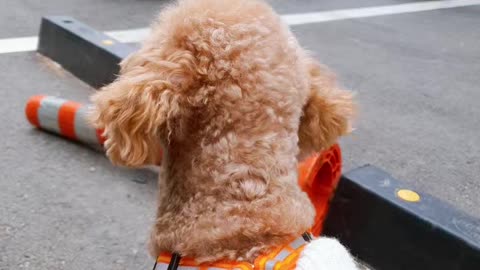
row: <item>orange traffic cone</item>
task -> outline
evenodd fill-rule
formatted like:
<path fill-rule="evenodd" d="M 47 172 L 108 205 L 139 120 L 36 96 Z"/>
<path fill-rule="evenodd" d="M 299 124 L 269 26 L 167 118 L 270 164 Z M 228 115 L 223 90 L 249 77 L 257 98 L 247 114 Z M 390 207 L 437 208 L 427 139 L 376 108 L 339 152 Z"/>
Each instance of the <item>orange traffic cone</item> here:
<path fill-rule="evenodd" d="M 104 139 L 101 135 L 102 131 L 94 129 L 93 127 L 89 125 L 86 118 L 88 108 L 82 104 L 55 97 L 39 95 L 31 97 L 27 102 L 25 110 L 26 116 L 29 122 L 35 127 L 49 131 L 73 140 L 79 141 L 98 148 L 103 146 Z"/>

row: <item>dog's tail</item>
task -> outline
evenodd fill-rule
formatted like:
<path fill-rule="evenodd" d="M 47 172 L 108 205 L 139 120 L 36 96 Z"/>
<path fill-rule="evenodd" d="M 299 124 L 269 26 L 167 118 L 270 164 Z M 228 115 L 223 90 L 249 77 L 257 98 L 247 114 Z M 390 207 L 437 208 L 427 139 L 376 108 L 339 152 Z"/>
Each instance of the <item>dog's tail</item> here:
<path fill-rule="evenodd" d="M 320 269 L 329 270 L 358 270 L 355 261 L 347 249 L 334 238 L 320 237 L 310 242 L 303 251 L 297 263 L 296 270 L 316 270 Z"/>

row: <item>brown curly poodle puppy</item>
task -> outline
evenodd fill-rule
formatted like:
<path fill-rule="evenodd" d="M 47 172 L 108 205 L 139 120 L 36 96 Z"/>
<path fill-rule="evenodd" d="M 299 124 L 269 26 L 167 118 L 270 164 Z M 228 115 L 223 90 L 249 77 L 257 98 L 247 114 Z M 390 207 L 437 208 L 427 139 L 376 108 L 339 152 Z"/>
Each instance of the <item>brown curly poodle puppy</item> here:
<path fill-rule="evenodd" d="M 299 159 L 330 146 L 340 136 L 349 132 L 353 107 L 351 94 L 338 88 L 331 73 L 317 63 L 298 43 L 288 28 L 266 3 L 258 0 L 184 0 L 163 10 L 153 24 L 151 34 L 140 50 L 121 62 L 120 77 L 93 96 L 94 110 L 92 117 L 95 126 L 105 130 L 107 155 L 114 164 L 136 167 L 159 162 L 159 148 L 164 150 L 162 169 L 159 182 L 158 210 L 151 238 L 151 255 L 156 256 L 162 251 L 177 252 L 204 262 L 222 259 L 252 261 L 259 255 L 300 235 L 312 226 L 315 212 L 307 196 L 297 185 L 297 164 Z"/>

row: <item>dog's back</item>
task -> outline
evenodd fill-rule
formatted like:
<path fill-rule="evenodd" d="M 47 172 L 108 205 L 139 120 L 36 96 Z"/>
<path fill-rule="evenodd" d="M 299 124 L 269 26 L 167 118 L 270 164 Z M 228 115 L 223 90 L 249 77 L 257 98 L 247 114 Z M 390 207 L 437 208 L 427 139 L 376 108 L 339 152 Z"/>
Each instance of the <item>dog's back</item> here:
<path fill-rule="evenodd" d="M 183 254 L 202 260 L 213 260 L 222 258 L 251 260 L 261 252 L 300 234 L 312 226 L 314 211 L 307 197 L 297 186 L 296 174 L 297 134 L 303 103 L 308 92 L 307 71 L 302 61 L 298 46 L 288 30 L 268 6 L 258 1 L 233 1 L 203 0 L 199 1 L 185 1 L 161 14 L 153 29 L 153 35 L 145 44 L 144 50 L 159 50 L 178 66 L 178 70 L 171 73 L 171 81 L 177 84 L 179 97 L 185 101 L 181 104 L 182 116 L 176 118 L 172 124 L 173 128 L 164 143 L 167 160 L 161 188 L 159 215 L 154 234 L 156 250 L 177 250 Z"/>

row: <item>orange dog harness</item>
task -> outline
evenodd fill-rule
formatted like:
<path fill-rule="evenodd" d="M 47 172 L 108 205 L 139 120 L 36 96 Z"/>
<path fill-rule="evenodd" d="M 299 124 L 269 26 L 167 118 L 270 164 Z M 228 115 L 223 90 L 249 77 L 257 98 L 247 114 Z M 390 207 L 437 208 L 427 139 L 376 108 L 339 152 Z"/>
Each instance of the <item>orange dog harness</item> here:
<path fill-rule="evenodd" d="M 236 262 L 222 261 L 206 264 L 199 264 L 195 262 L 195 260 L 188 258 L 181 258 L 177 255 L 173 255 L 168 253 L 163 253 L 159 256 L 153 269 L 156 270 L 219 270 L 231 269 L 236 270 L 290 270 L 295 269 L 298 259 L 305 246 L 311 239 L 311 234 L 305 233 L 300 237 L 292 241 L 288 244 L 277 248 L 267 254 L 262 255 L 256 258 L 253 264 L 242 262 Z"/>

